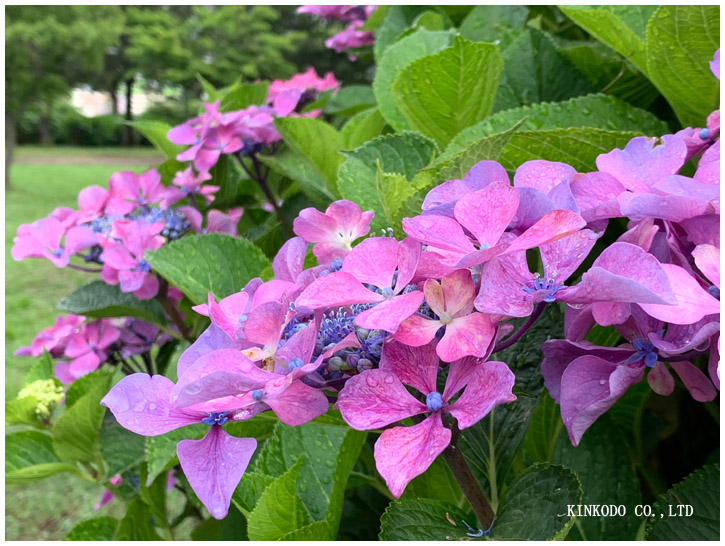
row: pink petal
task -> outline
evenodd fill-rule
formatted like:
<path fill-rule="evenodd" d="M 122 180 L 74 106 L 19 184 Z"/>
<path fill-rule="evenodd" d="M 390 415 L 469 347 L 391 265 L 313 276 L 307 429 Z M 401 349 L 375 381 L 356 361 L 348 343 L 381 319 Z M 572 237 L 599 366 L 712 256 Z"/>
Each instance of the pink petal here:
<path fill-rule="evenodd" d="M 276 301 L 271 301 L 262 304 L 251 311 L 244 326 L 244 333 L 246 338 L 250 341 L 276 349 L 283 328 L 286 322 L 285 317 L 288 306 Z"/>
<path fill-rule="evenodd" d="M 585 259 L 603 232 L 598 234 L 588 229 L 584 229 L 554 242 L 542 245 L 540 249 L 544 270 L 547 275 L 555 277 L 557 283 L 563 283 L 572 275 Z"/>
<path fill-rule="evenodd" d="M 89 351 L 89 352 L 71 361 L 68 370 L 73 377 L 78 378 L 91 372 L 97 369 L 101 362 L 101 360 L 97 354 L 93 351 Z"/>
<path fill-rule="evenodd" d="M 305 240 L 300 237 L 295 237 L 288 240 L 280 249 L 274 259 L 273 264 L 273 270 L 276 278 L 282 280 L 294 282 L 303 271 L 306 252 L 308 244 Z"/>
<path fill-rule="evenodd" d="M 670 365 L 683 382 L 694 399 L 700 402 L 708 402 L 714 400 L 717 395 L 717 391 L 714 387 L 712 383 L 701 370 L 688 361 L 680 361 L 676 362 L 671 362 Z"/>
<path fill-rule="evenodd" d="M 464 233 L 459 223 L 450 218 L 434 215 L 427 215 L 410 218 L 404 218 L 402 222 L 405 233 L 424 244 L 460 255 L 464 255 L 476 250 L 470 240 Z"/>
<path fill-rule="evenodd" d="M 397 276 L 394 293 L 398 294 L 404 290 L 416 274 L 417 266 L 422 253 L 421 248 L 421 244 L 410 237 L 406 237 L 398 246 L 397 259 Z"/>
<path fill-rule="evenodd" d="M 241 479 L 257 446 L 257 441 L 253 438 L 237 438 L 226 433 L 220 426 L 214 425 L 202 440 L 181 440 L 177 446 L 177 452 L 182 469 L 195 493 L 215 519 L 222 519 L 226 517 L 234 490 Z"/>
<path fill-rule="evenodd" d="M 444 309 L 450 316 L 457 316 L 460 312 L 466 313 L 472 310 L 471 304 L 475 294 L 475 286 L 469 270 L 465 269 L 461 269 L 446 276 L 441 279 L 441 286 L 443 293 L 445 302 Z"/>
<path fill-rule="evenodd" d="M 104 265 L 120 271 L 121 270 L 129 270 L 135 268 L 137 264 L 136 260 L 131 255 L 127 249 L 120 243 L 116 243 L 106 248 L 101 255 L 101 260 L 103 261 Z"/>
<path fill-rule="evenodd" d="M 677 305 L 660 305 L 653 303 L 639 303 L 645 312 L 651 316 L 663 321 L 675 324 L 691 324 L 700 320 L 708 315 L 720 313 L 720 302 L 701 287 L 695 279 L 684 269 L 678 266 L 670 264 L 662 264 L 677 301 Z"/>
<path fill-rule="evenodd" d="M 451 362 L 470 355 L 480 357 L 484 356 L 495 334 L 495 326 L 486 314 L 474 312 L 469 315 L 457 318 L 448 323 L 443 337 L 438 344 L 437 352 L 442 361 Z"/>
<path fill-rule="evenodd" d="M 491 411 L 497 405 L 514 401 L 517 397 L 511 392 L 516 378 L 505 363 L 496 361 L 487 361 L 475 367 L 463 393 L 457 401 L 445 410 L 457 418 L 459 428 L 464 429 L 476 423 Z"/>
<path fill-rule="evenodd" d="M 402 322 L 418 310 L 424 299 L 424 295 L 422 291 L 414 291 L 406 294 L 402 294 L 380 303 L 373 307 L 359 314 L 355 319 L 355 324 L 367 329 L 377 329 L 392 333 L 395 333 Z"/>
<path fill-rule="evenodd" d="M 135 297 L 141 300 L 150 299 L 155 297 L 158 292 L 159 288 L 159 282 L 156 276 L 147 273 L 143 279 L 143 282 L 141 287 L 133 292 Z"/>
<path fill-rule="evenodd" d="M 519 317 L 529 316 L 533 311 L 533 296 L 522 289 L 524 285 L 518 275 L 514 275 L 503 266 L 505 262 L 501 259 L 494 259 L 484 264 L 482 270 L 480 291 L 475 300 L 475 309 L 484 312 Z M 535 278 L 532 274 L 527 273 L 531 281 Z"/>
<path fill-rule="evenodd" d="M 698 268 L 705 276 L 709 281 L 719 288 L 720 286 L 720 249 L 712 245 L 703 244 L 697 246 L 692 252 L 696 264 Z"/>
<path fill-rule="evenodd" d="M 526 187 L 536 189 L 544 194 L 548 194 L 554 188 L 562 183 L 566 183 L 577 173 L 574 168 L 566 164 L 557 162 L 542 160 L 531 160 L 520 165 L 514 176 L 514 187 Z"/>
<path fill-rule="evenodd" d="M 444 325 L 438 320 L 433 320 L 418 314 L 413 314 L 402 322 L 393 336 L 394 339 L 406 345 L 417 347 L 427 344 L 434 339 L 436 332 Z"/>
<path fill-rule="evenodd" d="M 197 339 L 194 343 L 185 350 L 179 358 L 177 366 L 177 375 L 180 377 L 186 373 L 191 365 L 204 355 L 218 349 L 237 348 L 237 346 L 233 339 L 219 327 L 212 323 Z"/>
<path fill-rule="evenodd" d="M 659 395 L 664 396 L 668 396 L 674 391 L 674 379 L 664 363 L 659 361 L 655 364 L 655 367 L 650 370 L 647 376 L 648 383 L 653 391 Z"/>
<path fill-rule="evenodd" d="M 263 401 L 270 406 L 280 420 L 290 426 L 298 426 L 304 424 L 328 411 L 329 405 L 327 398 L 321 389 L 311 387 L 298 380 L 292 382 L 289 386 L 284 385 L 279 388 L 272 386 L 266 387 Z"/>
<path fill-rule="evenodd" d="M 625 191 L 624 186 L 615 178 L 607 173 L 599 172 L 574 175 L 570 184 L 572 194 L 581 212 L 582 217 L 588 222 L 621 216 L 619 204 L 616 200 L 619 195 Z"/>
<path fill-rule="evenodd" d="M 437 390 L 436 381 L 439 365 L 439 361 L 435 348 L 435 344 L 429 344 L 419 347 L 411 347 L 399 342 L 384 343 L 380 364 L 380 369 L 393 373 L 398 378 L 406 385 L 413 387 L 421 393 L 426 395 Z"/>
<path fill-rule="evenodd" d="M 350 273 L 339 271 L 319 278 L 305 289 L 297 298 L 295 302 L 298 307 L 305 307 L 311 309 L 316 309 L 335 306 L 344 306 L 359 303 L 373 303 L 383 301 L 383 297 L 366 288 Z"/>
<path fill-rule="evenodd" d="M 294 233 L 305 241 L 313 243 L 326 242 L 340 242 L 335 232 L 337 228 L 337 221 L 333 218 L 313 208 L 307 208 L 300 211 L 298 217 L 293 221 Z"/>
<path fill-rule="evenodd" d="M 405 388 L 402 382 L 393 373 L 380 369 L 371 369 L 348 379 L 338 397 L 337 406 L 340 410 L 345 421 L 353 428 L 357 430 L 368 430 L 380 428 L 399 420 L 428 411 L 427 407 L 412 396 Z"/>
<path fill-rule="evenodd" d="M 443 394 L 442 395 L 443 402 L 446 403 L 465 386 L 466 386 L 473 376 L 473 372 L 483 361 L 475 357 L 468 356 L 450 363 Z"/>
<path fill-rule="evenodd" d="M 515 215 L 519 204 L 519 196 L 517 190 L 505 182 L 493 182 L 485 188 L 462 197 L 456 205 L 454 211 L 456 219 L 467 229 L 471 232 L 481 245 L 492 247 L 496 244 Z"/>
<path fill-rule="evenodd" d="M 438 455 L 443 452 L 450 443 L 451 431 L 442 425 L 441 414 L 438 412 L 431 415 L 422 422 L 410 427 L 397 427 L 385 430 L 375 444 L 374 453 L 377 468 L 395 498 L 400 497 L 407 485 L 412 479 L 426 471 Z"/>
<path fill-rule="evenodd" d="M 156 375 L 152 377 L 146 374 L 138 373 L 125 377 L 111 389 L 101 401 L 101 405 L 108 407 L 122 426 L 131 431 L 144 436 L 154 436 L 162 434 L 183 426 L 200 422 L 204 415 L 194 412 L 187 412 L 175 408 L 171 402 L 171 393 L 174 386 L 173 382 L 164 376 Z"/>
<path fill-rule="evenodd" d="M 571 211 L 565 210 L 553 210 L 547 214 L 513 241 L 509 247 L 505 251 L 506 254 L 539 246 L 555 241 L 585 227 L 586 223 L 579 215 Z"/>
<path fill-rule="evenodd" d="M 395 239 L 387 237 L 372 237 L 364 240 L 354 248 L 344 260 L 342 271 L 354 275 L 356 279 L 362 283 L 370 284 L 379 288 L 392 287 L 393 276 L 398 264 L 398 243 Z"/>
<path fill-rule="evenodd" d="M 121 270 L 118 275 L 120 286 L 122 292 L 134 292 L 141 289 L 143 287 L 145 278 L 147 274 L 145 271 Z"/>

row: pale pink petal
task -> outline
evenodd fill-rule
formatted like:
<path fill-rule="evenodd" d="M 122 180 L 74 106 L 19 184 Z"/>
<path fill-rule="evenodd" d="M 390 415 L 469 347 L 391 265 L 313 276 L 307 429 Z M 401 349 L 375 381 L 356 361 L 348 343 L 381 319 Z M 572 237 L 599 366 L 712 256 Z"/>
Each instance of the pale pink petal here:
<path fill-rule="evenodd" d="M 709 281 L 719 288 L 720 286 L 720 250 L 716 246 L 703 244 L 696 247 L 692 252 L 696 265 Z"/>
<path fill-rule="evenodd" d="M 397 427 L 385 430 L 375 444 L 374 453 L 377 468 L 395 498 L 400 497 L 408 484 L 412 479 L 426 471 L 438 455 L 443 452 L 450 443 L 451 431 L 442 425 L 441 413 L 437 412 L 431 415 L 422 422 L 410 427 Z"/>
<path fill-rule="evenodd" d="M 653 303 L 640 303 L 641 307 L 651 316 L 663 321 L 676 324 L 690 324 L 698 321 L 708 315 L 720 313 L 720 302 L 701 287 L 695 279 L 684 269 L 678 266 L 670 264 L 662 264 L 677 301 L 677 305 L 661 305 Z"/>

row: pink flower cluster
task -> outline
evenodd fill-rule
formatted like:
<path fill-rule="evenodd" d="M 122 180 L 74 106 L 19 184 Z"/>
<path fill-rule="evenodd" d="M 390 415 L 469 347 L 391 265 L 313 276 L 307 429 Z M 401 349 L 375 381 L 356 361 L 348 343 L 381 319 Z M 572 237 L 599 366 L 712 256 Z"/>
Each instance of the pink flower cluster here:
<path fill-rule="evenodd" d="M 325 46 L 339 53 L 346 50 L 371 45 L 375 42 L 372 32 L 359 30 L 370 16 L 377 8 L 377 6 L 355 6 L 351 5 L 325 6 L 309 5 L 298 8 L 297 12 L 316 16 L 324 20 L 336 20 L 348 22 L 347 28 L 325 41 Z M 350 60 L 356 60 L 351 55 Z"/>

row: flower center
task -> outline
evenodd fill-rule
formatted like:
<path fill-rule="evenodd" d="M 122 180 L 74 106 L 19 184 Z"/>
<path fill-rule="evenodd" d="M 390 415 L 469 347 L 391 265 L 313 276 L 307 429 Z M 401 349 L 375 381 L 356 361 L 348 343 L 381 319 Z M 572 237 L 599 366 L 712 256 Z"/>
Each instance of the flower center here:
<path fill-rule="evenodd" d="M 636 352 L 626 361 L 627 364 L 642 361 L 644 361 L 645 365 L 653 369 L 657 362 L 657 350 L 651 341 L 640 339 L 633 339 L 632 344 Z"/>
<path fill-rule="evenodd" d="M 138 260 L 137 263 L 136 270 L 139 271 L 150 272 L 151 268 L 149 263 L 144 260 Z"/>
<path fill-rule="evenodd" d="M 252 392 L 252 398 L 256 401 L 258 402 L 262 400 L 264 395 L 262 390 L 261 389 L 257 389 L 253 391 Z"/>
<path fill-rule="evenodd" d="M 542 277 L 537 273 L 535 278 L 532 282 L 533 287 L 529 286 L 522 286 L 523 290 L 528 293 L 534 293 L 541 290 L 544 290 L 550 293 L 543 298 L 544 302 L 550 303 L 556 301 L 555 293 L 566 287 L 562 284 L 556 284 L 556 272 L 552 272 L 551 275 Z"/>
<path fill-rule="evenodd" d="M 707 290 L 710 295 L 719 300 L 720 300 L 720 291 L 718 287 L 714 285 L 712 285 Z"/>
<path fill-rule="evenodd" d="M 442 397 L 441 394 L 436 391 L 433 391 L 427 395 L 426 400 L 426 405 L 430 411 L 435 412 L 440 411 L 443 405 Z"/>
<path fill-rule="evenodd" d="M 224 425 L 228 420 L 227 416 L 228 412 L 224 411 L 225 412 L 212 412 L 206 417 L 202 419 L 202 422 L 210 426 L 217 425 Z"/>

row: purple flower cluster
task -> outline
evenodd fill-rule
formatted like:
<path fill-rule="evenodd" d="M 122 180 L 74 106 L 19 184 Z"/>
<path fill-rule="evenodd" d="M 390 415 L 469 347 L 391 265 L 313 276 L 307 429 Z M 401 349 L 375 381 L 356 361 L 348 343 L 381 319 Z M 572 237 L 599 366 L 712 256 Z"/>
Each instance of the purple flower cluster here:
<path fill-rule="evenodd" d="M 310 5 L 298 8 L 297 12 L 316 16 L 324 20 L 335 20 L 349 22 L 347 28 L 331 37 L 325 41 L 325 46 L 339 53 L 346 50 L 371 45 L 375 42 L 372 32 L 359 30 L 370 16 L 377 8 L 377 6 L 361 5 L 356 6 L 352 5 L 321 6 Z M 355 60 L 355 56 L 350 56 L 350 60 Z"/>

